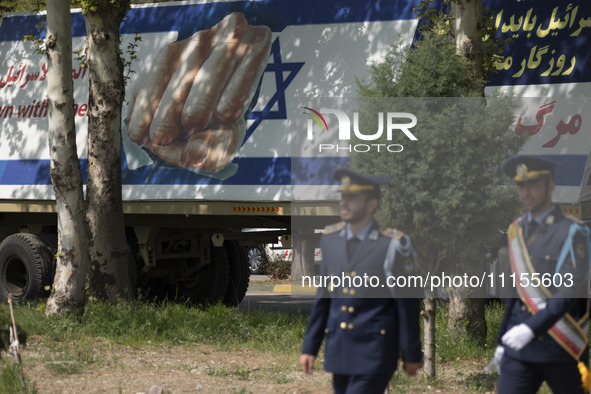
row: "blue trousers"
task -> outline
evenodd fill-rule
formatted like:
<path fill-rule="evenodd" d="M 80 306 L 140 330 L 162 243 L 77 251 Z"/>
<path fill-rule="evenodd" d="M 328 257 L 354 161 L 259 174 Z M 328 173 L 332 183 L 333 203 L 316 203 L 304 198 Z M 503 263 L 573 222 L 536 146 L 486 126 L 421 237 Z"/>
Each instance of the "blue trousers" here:
<path fill-rule="evenodd" d="M 576 361 L 565 363 L 541 363 L 525 362 L 513 359 L 508 357 L 504 357 L 501 363 L 501 371 L 499 379 L 498 390 L 498 394 L 536 394 L 544 381 L 546 382 L 555 394 L 564 393 L 564 394 L 579 393 L 584 393 L 581 383 L 581 376 L 578 370 Z"/>
<path fill-rule="evenodd" d="M 393 374 L 392 372 L 388 374 L 370 375 L 345 375 L 333 374 L 333 386 L 335 394 L 382 394 L 384 393 Z"/>

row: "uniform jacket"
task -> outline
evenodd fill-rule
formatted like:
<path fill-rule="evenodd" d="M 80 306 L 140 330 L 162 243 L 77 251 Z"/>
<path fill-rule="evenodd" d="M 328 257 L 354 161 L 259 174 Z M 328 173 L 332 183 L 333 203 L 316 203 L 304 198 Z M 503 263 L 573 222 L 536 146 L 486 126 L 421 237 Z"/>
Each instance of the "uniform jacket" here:
<path fill-rule="evenodd" d="M 572 274 L 573 280 L 573 287 L 548 288 L 553 295 L 547 302 L 547 306 L 533 315 L 515 292 L 514 297 L 506 299 L 506 308 L 497 341 L 501 345 L 501 337 L 514 326 L 524 323 L 534 332 L 535 336 L 531 342 L 518 352 L 505 346 L 505 356 L 522 361 L 533 362 L 573 362 L 574 358 L 561 347 L 547 332 L 561 317 L 568 313 L 577 321 L 583 317 L 587 311 L 587 254 L 584 237 L 579 234 L 574 238 L 573 246 L 575 261 L 568 257 L 559 272 L 563 280 Z M 528 234 L 525 240 L 528 245 L 528 252 L 535 272 L 554 274 L 556 270 L 558 257 L 569 231 L 571 225 L 575 219 L 564 215 L 560 208 L 556 207 L 551 212 L 532 234 Z M 527 224 L 524 215 L 520 220 L 521 228 L 526 230 Z M 582 356 L 588 359 L 588 349 Z"/>
<path fill-rule="evenodd" d="M 422 361 L 419 320 L 420 306 L 417 298 L 393 299 L 387 286 L 369 289 L 368 286 L 354 286 L 354 281 L 350 287 L 348 283 L 331 289 L 324 287 L 319 289 L 305 334 L 302 353 L 317 355 L 323 339 L 326 339 L 324 368 L 329 372 L 348 375 L 380 374 L 391 373 L 396 369 L 399 351 L 402 351 L 403 360 L 410 362 Z M 341 223 L 327 227 L 321 241 L 323 259 L 320 270 L 320 275 L 344 275 L 353 278 L 365 275 L 380 277 L 380 284 L 385 284 L 384 264 L 390 242 L 408 243 L 407 247 L 412 248 L 409 237 L 391 229 L 382 230 L 374 223 L 368 236 L 363 240 L 349 261 L 346 247 L 345 224 Z M 396 256 L 396 266 L 393 271 L 403 269 L 404 263 L 402 256 Z"/>

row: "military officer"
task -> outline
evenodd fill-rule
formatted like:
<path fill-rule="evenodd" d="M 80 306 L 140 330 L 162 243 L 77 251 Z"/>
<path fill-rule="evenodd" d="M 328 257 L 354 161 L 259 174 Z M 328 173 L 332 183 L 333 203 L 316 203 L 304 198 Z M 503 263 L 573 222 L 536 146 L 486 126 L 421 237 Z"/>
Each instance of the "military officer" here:
<path fill-rule="evenodd" d="M 589 228 L 574 217 L 564 215 L 561 209 L 553 204 L 551 198 L 554 187 L 554 165 L 550 162 L 533 156 L 514 156 L 503 165 L 504 172 L 517 182 L 520 200 L 527 212 L 512 223 L 508 231 L 508 238 L 511 269 L 516 278 L 514 297 L 506 299 L 506 308 L 497 341 L 499 345 L 495 353 L 495 359 L 500 366 L 498 393 L 536 393 L 544 380 L 555 393 L 583 393 L 578 365 L 579 360 L 586 364 L 588 359 L 587 318 L 587 281 L 589 269 Z"/>
<path fill-rule="evenodd" d="M 420 304 L 418 298 L 394 298 L 385 284 L 385 275 L 397 275 L 414 270 L 415 264 L 415 253 L 408 236 L 394 229 L 380 227 L 373 217 L 380 200 L 380 185 L 390 182 L 388 177 L 364 175 L 345 169 L 338 169 L 333 175 L 341 184 L 340 214 L 342 221 L 325 229 L 321 242 L 323 260 L 319 271 L 322 276 L 334 276 L 347 279 L 340 286 L 319 288 L 317 296 L 304 337 L 300 364 L 304 372 L 310 374 L 323 339 L 326 339 L 324 368 L 333 374 L 333 388 L 336 393 L 383 393 L 397 367 L 399 351 L 401 350 L 404 370 L 411 377 L 423 366 L 419 322 Z M 379 278 L 380 285 L 373 287 L 359 280 L 361 276 Z"/>

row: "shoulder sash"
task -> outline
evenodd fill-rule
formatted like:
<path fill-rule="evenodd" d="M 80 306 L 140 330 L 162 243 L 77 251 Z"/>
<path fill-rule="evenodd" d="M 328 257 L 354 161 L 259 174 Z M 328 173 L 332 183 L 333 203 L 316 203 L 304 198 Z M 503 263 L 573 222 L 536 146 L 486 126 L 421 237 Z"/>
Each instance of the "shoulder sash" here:
<path fill-rule="evenodd" d="M 528 307 L 532 313 L 536 313 L 540 310 L 546 308 L 546 301 L 552 297 L 548 289 L 543 286 L 522 286 L 520 279 L 522 273 L 527 273 L 530 279 L 535 272 L 523 237 L 523 231 L 517 219 L 510 225 L 508 233 L 509 253 L 512 270 L 516 276 L 515 280 L 518 292 L 522 300 Z M 578 360 L 586 347 L 588 343 L 587 333 L 589 318 L 588 313 L 578 322 L 568 313 L 555 323 L 548 331 L 549 335 L 566 351 L 574 358 Z M 569 246 L 572 248 L 572 239 L 567 238 L 563 250 Z M 557 261 L 557 268 L 562 267 L 563 261 Z M 564 259 L 568 253 L 561 253 L 561 257 Z"/>

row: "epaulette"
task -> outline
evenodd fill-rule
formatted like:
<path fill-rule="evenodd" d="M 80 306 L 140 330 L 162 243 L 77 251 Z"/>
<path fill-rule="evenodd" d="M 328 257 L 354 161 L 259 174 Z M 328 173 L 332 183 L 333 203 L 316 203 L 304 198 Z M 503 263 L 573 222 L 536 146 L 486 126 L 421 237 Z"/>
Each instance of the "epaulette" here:
<path fill-rule="evenodd" d="M 325 235 L 331 234 L 342 230 L 345 228 L 346 224 L 346 222 L 344 221 L 342 221 L 335 224 L 329 225 L 325 227 L 324 232 Z"/>
<path fill-rule="evenodd" d="M 584 221 L 571 214 L 564 214 L 564 217 L 579 224 L 585 224 Z"/>
<path fill-rule="evenodd" d="M 404 233 L 396 229 L 389 227 L 384 228 L 380 229 L 381 234 L 389 238 L 400 239 L 403 237 Z"/>

